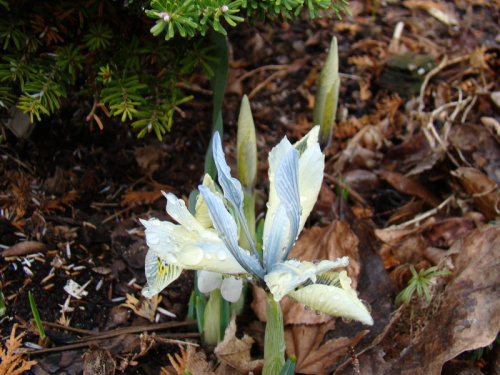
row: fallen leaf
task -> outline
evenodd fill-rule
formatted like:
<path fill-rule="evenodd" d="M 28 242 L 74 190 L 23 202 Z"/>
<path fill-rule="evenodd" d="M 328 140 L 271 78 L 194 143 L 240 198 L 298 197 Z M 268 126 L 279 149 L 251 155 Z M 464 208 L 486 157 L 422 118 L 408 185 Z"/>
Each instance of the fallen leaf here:
<path fill-rule="evenodd" d="M 261 370 L 263 365 L 263 360 L 252 360 L 250 352 L 254 341 L 251 337 L 245 334 L 240 340 L 236 336 L 236 315 L 233 314 L 231 321 L 226 329 L 223 341 L 218 344 L 214 351 L 217 356 L 224 362 L 243 373 L 256 372 Z"/>
<path fill-rule="evenodd" d="M 500 191 L 497 184 L 489 177 L 480 171 L 474 168 L 460 168 L 450 173 L 454 176 L 457 177 L 468 194 L 472 196 L 474 203 L 479 211 L 485 215 L 488 220 L 491 220 L 500 214 Z"/>
<path fill-rule="evenodd" d="M 440 267 L 448 265 L 453 274 L 447 285 L 438 285 L 433 291 L 433 298 L 428 306 L 403 306 L 394 314 L 390 323 L 373 345 L 357 357 L 359 362 L 360 372 L 353 367 L 351 360 L 347 361 L 338 368 L 334 374 L 392 375 L 413 374 L 440 375 L 443 364 L 463 352 L 487 346 L 495 339 L 500 329 L 500 270 L 498 266 L 500 259 L 500 226 L 486 225 L 472 231 L 454 243 Z M 411 319 L 410 310 L 419 311 L 418 318 Z M 419 324 L 419 329 L 411 329 L 415 324 Z"/>
<path fill-rule="evenodd" d="M 383 170 L 379 170 L 377 173 L 397 190 L 402 193 L 419 197 L 433 207 L 437 207 L 440 202 L 438 198 L 434 196 L 432 192 L 416 181 L 401 174 L 400 173 Z"/>
<path fill-rule="evenodd" d="M 151 177 L 160 167 L 162 159 L 167 155 L 165 150 L 156 146 L 151 145 L 141 148 L 137 149 L 134 153 L 135 158 L 137 163 L 143 172 L 146 176 Z"/>
<path fill-rule="evenodd" d="M 25 242 L 20 242 L 6 249 L 2 253 L 3 257 L 15 256 L 19 257 L 20 256 L 31 254 L 39 252 L 44 251 L 46 248 L 45 244 L 37 241 L 23 241 Z"/>
<path fill-rule="evenodd" d="M 322 344 L 327 332 L 335 328 L 335 321 L 331 321 L 326 323 L 317 325 L 296 325 L 290 326 L 285 328 L 286 356 L 289 357 L 295 355 L 297 359 L 296 366 L 296 372 L 306 374 L 327 374 L 331 372 L 331 368 L 341 357 L 345 355 L 350 347 L 356 346 L 363 336 L 369 332 L 368 330 L 362 331 L 353 337 L 338 337 L 327 341 Z"/>
<path fill-rule="evenodd" d="M 161 300 L 161 296 L 156 295 L 151 298 L 143 298 L 143 297 L 139 300 L 133 295 L 127 293 L 127 298 L 126 302 L 120 305 L 121 306 L 129 308 L 135 312 L 138 315 L 147 319 L 151 322 L 154 321 L 157 308 Z"/>

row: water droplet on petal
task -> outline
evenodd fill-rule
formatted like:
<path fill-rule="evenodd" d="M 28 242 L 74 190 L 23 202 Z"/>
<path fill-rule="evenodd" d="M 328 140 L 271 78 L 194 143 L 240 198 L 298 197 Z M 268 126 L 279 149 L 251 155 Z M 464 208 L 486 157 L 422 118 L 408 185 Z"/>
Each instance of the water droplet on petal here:
<path fill-rule="evenodd" d="M 160 241 L 159 237 L 158 236 L 154 234 L 150 234 L 147 238 L 147 242 L 150 244 L 155 245 L 159 243 Z"/>
<path fill-rule="evenodd" d="M 309 305 L 304 305 L 304 309 L 307 311 L 312 311 L 313 310 L 312 307 L 308 306 Z"/>
<path fill-rule="evenodd" d="M 212 258 L 212 254 L 208 253 L 206 253 L 205 256 L 206 259 L 211 260 Z"/>
<path fill-rule="evenodd" d="M 178 260 L 188 266 L 192 266 L 198 264 L 203 260 L 204 254 L 203 249 L 193 244 L 189 244 L 191 245 L 186 245 L 182 247 L 182 251 L 179 252 L 178 256 Z"/>
<path fill-rule="evenodd" d="M 227 257 L 227 256 L 225 252 L 221 250 L 220 249 L 217 253 L 217 258 L 221 261 L 225 260 Z"/>
<path fill-rule="evenodd" d="M 321 316 L 322 314 L 322 312 L 318 310 L 316 310 L 315 313 L 317 316 Z"/>

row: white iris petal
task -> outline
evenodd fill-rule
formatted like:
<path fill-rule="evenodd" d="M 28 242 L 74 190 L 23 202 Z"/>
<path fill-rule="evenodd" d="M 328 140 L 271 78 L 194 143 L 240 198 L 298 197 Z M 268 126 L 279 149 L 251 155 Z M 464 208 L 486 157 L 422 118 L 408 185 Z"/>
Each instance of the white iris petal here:
<path fill-rule="evenodd" d="M 318 284 L 313 284 L 288 293 L 289 297 L 316 310 L 336 316 L 341 316 L 356 320 L 368 325 L 373 325 L 373 319 L 363 303 L 359 300 L 355 291 L 350 286 L 350 281 L 345 271 L 341 271 L 340 276 L 342 288 L 328 285 Z"/>
<path fill-rule="evenodd" d="M 220 239 L 222 240 L 233 256 L 238 262 L 248 273 L 262 279 L 264 275 L 264 271 L 257 260 L 246 251 L 240 248 L 238 244 L 237 227 L 233 218 L 226 209 L 221 199 L 207 188 L 203 186 L 199 186 L 199 189 L 208 207 L 209 211 L 214 227 L 217 231 Z"/>
<path fill-rule="evenodd" d="M 241 279 L 231 276 L 225 277 L 222 281 L 221 287 L 220 288 L 222 296 L 224 299 L 230 302 L 236 302 L 240 298 L 243 285 L 243 281 Z"/>
<path fill-rule="evenodd" d="M 206 271 L 198 271 L 198 288 L 200 292 L 205 293 L 209 293 L 216 289 L 220 289 L 222 297 L 226 300 L 230 302 L 236 302 L 240 298 L 243 284 L 242 280 L 238 278 L 231 276 L 223 276 L 219 273 L 210 272 Z"/>
<path fill-rule="evenodd" d="M 309 262 L 290 259 L 273 265 L 265 276 L 265 281 L 275 300 L 279 301 L 286 295 L 309 280 L 316 283 L 316 275 L 323 273 L 335 267 L 343 266 L 345 262 L 343 258 L 336 261 L 323 260 L 317 264 Z"/>

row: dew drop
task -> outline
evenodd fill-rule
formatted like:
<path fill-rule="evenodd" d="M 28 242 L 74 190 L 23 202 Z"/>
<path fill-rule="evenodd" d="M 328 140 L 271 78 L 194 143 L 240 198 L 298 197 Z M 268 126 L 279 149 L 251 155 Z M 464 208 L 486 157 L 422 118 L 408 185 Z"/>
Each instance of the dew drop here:
<path fill-rule="evenodd" d="M 314 259 L 312 263 L 315 265 L 320 265 L 318 264 L 322 261 L 318 259 Z"/>
<path fill-rule="evenodd" d="M 159 237 L 156 235 L 152 234 L 147 238 L 148 242 L 149 243 L 155 245 L 159 243 L 160 241 Z"/>
<path fill-rule="evenodd" d="M 321 316 L 322 314 L 322 312 L 318 310 L 316 310 L 315 313 L 317 316 Z"/>
<path fill-rule="evenodd" d="M 307 305 L 304 305 L 304 309 L 307 311 L 312 311 L 313 309 L 313 308 Z"/>
<path fill-rule="evenodd" d="M 341 299 L 342 298 L 338 295 L 336 295 L 334 294 L 332 298 L 337 301 Z"/>
<path fill-rule="evenodd" d="M 204 254 L 203 249 L 195 245 L 185 245 L 187 246 L 183 246 L 182 251 L 179 253 L 178 258 L 180 262 L 185 264 L 189 266 L 192 266 L 200 263 L 203 259 Z"/>
<path fill-rule="evenodd" d="M 307 200 L 307 197 L 305 196 L 300 196 L 300 202 L 303 202 Z"/>
<path fill-rule="evenodd" d="M 216 255 L 217 255 L 217 258 L 221 261 L 225 260 L 227 257 L 226 253 L 224 251 L 220 250 L 219 250 Z"/>
<path fill-rule="evenodd" d="M 205 254 L 206 259 L 211 260 L 212 258 L 212 254 L 208 253 Z"/>

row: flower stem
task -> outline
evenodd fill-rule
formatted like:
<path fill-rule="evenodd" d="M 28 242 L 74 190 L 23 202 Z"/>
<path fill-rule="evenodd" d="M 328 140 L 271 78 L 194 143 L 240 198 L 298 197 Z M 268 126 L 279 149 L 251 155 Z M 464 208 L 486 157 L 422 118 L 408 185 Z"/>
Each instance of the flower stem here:
<path fill-rule="evenodd" d="M 215 289 L 210 293 L 210 297 L 208 302 L 206 305 L 204 313 L 204 339 L 207 344 L 215 345 L 221 341 L 221 328 L 220 324 L 221 310 L 221 294 L 219 289 Z"/>
<path fill-rule="evenodd" d="M 264 360 L 263 375 L 272 375 L 281 374 L 285 361 L 285 348 L 284 335 L 283 316 L 280 304 L 274 300 L 272 293 L 267 293 L 266 306 L 267 322 L 265 331 Z"/>

